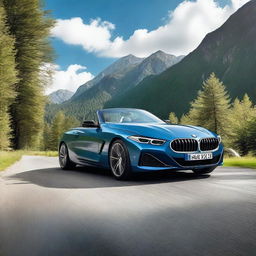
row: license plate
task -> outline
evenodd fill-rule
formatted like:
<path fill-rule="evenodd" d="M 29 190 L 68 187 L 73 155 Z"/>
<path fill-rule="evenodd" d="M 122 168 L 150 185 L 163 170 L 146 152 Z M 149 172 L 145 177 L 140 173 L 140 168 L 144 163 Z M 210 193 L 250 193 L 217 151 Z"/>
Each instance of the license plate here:
<path fill-rule="evenodd" d="M 199 160 L 203 160 L 212 159 L 213 157 L 212 153 L 200 153 L 196 154 L 187 154 L 185 158 L 185 160 L 190 161 Z"/>

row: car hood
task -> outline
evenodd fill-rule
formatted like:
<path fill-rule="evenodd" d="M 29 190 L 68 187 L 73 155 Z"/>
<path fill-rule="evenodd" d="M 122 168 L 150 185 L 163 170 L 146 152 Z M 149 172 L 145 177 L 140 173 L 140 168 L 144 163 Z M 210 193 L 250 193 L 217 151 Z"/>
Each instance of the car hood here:
<path fill-rule="evenodd" d="M 194 136 L 201 138 L 216 136 L 215 134 L 204 128 L 195 126 L 185 125 L 180 125 L 158 124 L 143 124 L 140 123 L 136 124 L 107 124 L 109 128 L 116 129 L 121 131 L 121 130 L 129 135 L 137 135 L 162 139 L 171 140 L 177 138 L 191 138 Z"/>

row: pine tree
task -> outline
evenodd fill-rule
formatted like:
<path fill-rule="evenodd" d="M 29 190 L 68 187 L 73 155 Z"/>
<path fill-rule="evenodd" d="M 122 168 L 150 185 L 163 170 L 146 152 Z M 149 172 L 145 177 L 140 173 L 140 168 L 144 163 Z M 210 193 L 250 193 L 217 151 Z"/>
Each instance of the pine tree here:
<path fill-rule="evenodd" d="M 62 111 L 59 111 L 54 118 L 54 119 L 50 128 L 50 133 L 46 125 L 46 127 L 45 134 L 49 134 L 49 135 L 48 139 L 45 139 L 46 144 L 47 143 L 45 147 L 46 147 L 47 150 L 57 150 L 60 139 L 63 133 L 73 127 L 75 127 L 79 126 L 79 123 L 77 119 L 73 117 L 67 116 L 66 117 Z"/>
<path fill-rule="evenodd" d="M 8 33 L 8 28 L 6 24 L 5 12 L 3 7 L 0 1 L 0 150 L 7 149 L 10 145 L 10 140 L 11 134 L 10 121 L 9 108 L 15 97 L 15 84 L 17 81 L 17 73 L 15 69 L 15 61 L 14 40 Z"/>
<path fill-rule="evenodd" d="M 19 81 L 16 87 L 17 97 L 15 102 L 12 106 L 12 116 L 14 132 L 14 143 L 16 148 L 36 148 L 39 144 L 39 137 L 43 126 L 44 104 L 44 99 L 43 95 L 44 89 L 44 85 L 40 74 L 42 65 L 46 62 L 50 62 L 52 59 L 51 49 L 48 38 L 53 21 L 49 18 L 47 13 L 42 9 L 40 0 L 0 0 L 3 2 L 7 16 L 7 20 L 11 35 L 15 36 L 16 61 L 19 78 Z"/>
<path fill-rule="evenodd" d="M 75 117 L 71 116 L 65 116 L 65 122 L 63 126 L 63 130 L 62 132 L 69 130 L 71 128 L 77 127 L 81 124 L 80 123 Z"/>
<path fill-rule="evenodd" d="M 248 123 L 247 128 L 247 136 L 248 134 L 247 138 L 248 152 L 250 152 L 254 154 L 256 157 L 256 118 L 251 119 Z"/>
<path fill-rule="evenodd" d="M 232 126 L 231 124 L 231 129 L 233 129 L 235 133 L 238 127 L 239 129 L 244 127 L 246 122 L 250 121 L 252 118 L 256 117 L 256 110 L 252 102 L 247 94 L 246 93 L 241 101 L 240 100 L 236 98 L 233 104 L 232 103 L 232 108 L 230 109 L 230 113 L 231 119 L 230 119 Z"/>
<path fill-rule="evenodd" d="M 185 125 L 196 125 L 191 119 L 189 115 L 189 113 L 187 114 L 183 114 L 180 119 L 180 124 Z"/>
<path fill-rule="evenodd" d="M 44 151 L 47 150 L 48 150 L 50 143 L 51 127 L 51 125 L 45 121 L 44 126 L 43 134 L 41 140 L 41 147 L 40 149 Z"/>
<path fill-rule="evenodd" d="M 169 117 L 169 119 L 170 123 L 174 124 L 178 124 L 179 121 L 175 113 L 174 112 L 170 112 Z"/>
<path fill-rule="evenodd" d="M 198 96 L 191 104 L 191 108 L 186 119 L 191 124 L 195 125 L 202 126 L 218 134 L 225 136 L 229 134 L 229 115 L 230 99 L 228 94 L 226 91 L 225 87 L 221 81 L 216 77 L 213 72 L 208 79 L 203 83 L 203 87 L 201 91 L 199 91 Z"/>
<path fill-rule="evenodd" d="M 239 150 L 240 154 L 245 155 L 249 153 L 250 149 L 249 142 L 250 144 L 251 139 L 248 139 L 251 128 L 249 128 L 250 126 L 251 121 L 255 118 L 256 118 L 256 110 L 247 94 L 245 94 L 242 100 L 236 99 L 235 100 L 233 104 L 229 114 L 230 118 L 230 132 L 231 130 L 230 136 L 231 146 Z"/>
<path fill-rule="evenodd" d="M 49 142 L 48 148 L 51 150 L 57 150 L 59 140 L 64 130 L 65 118 L 64 114 L 61 111 L 57 113 L 53 121 L 51 128 Z"/>

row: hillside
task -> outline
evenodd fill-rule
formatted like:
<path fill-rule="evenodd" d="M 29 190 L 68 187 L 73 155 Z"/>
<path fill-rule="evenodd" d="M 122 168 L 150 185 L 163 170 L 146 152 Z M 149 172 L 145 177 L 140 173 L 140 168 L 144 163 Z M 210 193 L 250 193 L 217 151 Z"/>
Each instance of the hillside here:
<path fill-rule="evenodd" d="M 48 95 L 49 100 L 50 102 L 55 104 L 59 104 L 70 99 L 73 95 L 74 93 L 68 90 L 61 89 L 59 90 L 58 90 Z"/>
<path fill-rule="evenodd" d="M 139 58 L 131 54 L 126 56 L 119 59 L 105 69 L 101 72 L 93 79 L 84 84 L 79 87 L 73 96 L 72 99 L 73 100 L 84 92 L 98 83 L 104 78 L 107 76 L 115 76 L 120 78 L 143 61 L 143 58 Z"/>
<path fill-rule="evenodd" d="M 65 102 L 59 106 L 53 105 L 47 106 L 47 115 L 54 115 L 56 111 L 61 110 L 70 115 L 74 115 L 79 119 L 92 118 L 96 110 L 103 107 L 104 104 L 113 97 L 124 93 L 129 89 L 134 87 L 146 77 L 160 73 L 181 60 L 183 56 L 177 57 L 173 55 L 167 54 L 161 51 L 157 51 L 157 52 L 144 59 L 140 59 L 134 56 L 133 55 L 129 55 L 118 60 L 104 71 L 100 73 L 101 79 L 94 83 L 94 85 L 85 89 L 82 85 L 69 101 Z M 131 66 L 131 62 L 125 63 L 125 61 L 130 60 L 131 57 L 134 61 L 137 58 L 137 63 L 133 62 Z M 109 70 L 113 70 L 110 73 Z M 48 116 L 47 119 L 51 119 Z"/>
<path fill-rule="evenodd" d="M 136 107 L 146 109 L 154 113 L 163 118 L 167 118 L 169 112 L 173 111 L 180 115 L 188 111 L 190 102 L 196 97 L 198 90 L 202 87 L 202 82 L 208 77 L 211 72 L 215 72 L 218 77 L 224 82 L 232 98 L 239 97 L 241 98 L 244 93 L 248 93 L 252 100 L 256 103 L 256 74 L 255 70 L 256 64 L 256 1 L 254 0 L 247 3 L 235 13 L 218 29 L 208 34 L 197 48 L 179 63 L 171 67 L 159 75 L 144 80 L 137 86 L 119 97 L 114 98 L 104 105 L 107 107 Z"/>

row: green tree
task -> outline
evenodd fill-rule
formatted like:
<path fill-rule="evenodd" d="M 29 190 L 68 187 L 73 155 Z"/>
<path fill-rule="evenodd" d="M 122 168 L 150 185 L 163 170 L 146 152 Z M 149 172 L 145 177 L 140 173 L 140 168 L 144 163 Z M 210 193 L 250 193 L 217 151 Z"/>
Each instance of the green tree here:
<path fill-rule="evenodd" d="M 77 127 L 80 126 L 80 123 L 75 117 L 71 116 L 66 116 L 65 118 L 65 122 L 63 126 L 64 130 L 63 132 L 71 128 Z"/>
<path fill-rule="evenodd" d="M 65 118 L 64 114 L 61 111 L 57 113 L 52 123 L 51 128 L 49 142 L 48 149 L 53 150 L 57 150 L 59 140 L 64 130 Z"/>
<path fill-rule="evenodd" d="M 6 21 L 5 12 L 3 7 L 0 2 L 0 92 L 1 90 L 0 97 L 0 150 L 7 149 L 10 145 L 10 140 L 11 134 L 10 119 L 9 108 L 15 97 L 15 84 L 17 81 L 17 73 L 15 69 L 15 60 L 14 39 L 10 36 L 8 32 L 8 28 L 6 25 Z"/>
<path fill-rule="evenodd" d="M 256 117 L 255 117 L 249 121 L 247 127 L 247 143 L 249 151 L 250 152 L 252 152 L 255 156 L 256 154 Z"/>
<path fill-rule="evenodd" d="M 230 99 L 225 87 L 221 81 L 220 81 L 213 72 L 210 76 L 203 84 L 202 90 L 198 92 L 198 96 L 191 104 L 191 108 L 188 114 L 183 117 L 182 122 L 188 122 L 189 124 L 202 126 L 218 134 L 225 136 L 229 134 L 229 115 Z"/>
<path fill-rule="evenodd" d="M 41 78 L 42 68 L 43 64 L 52 60 L 52 53 L 48 37 L 54 21 L 49 17 L 47 12 L 43 10 L 40 0 L 0 0 L 4 5 L 7 17 L 7 21 L 11 35 L 15 38 L 15 45 L 16 53 L 15 57 L 18 73 L 19 81 L 16 87 L 17 97 L 15 102 L 12 106 L 12 112 L 11 110 L 14 132 L 14 142 L 15 148 L 35 148 L 39 146 L 40 140 L 40 134 L 43 126 L 44 104 L 44 99 L 43 95 L 44 91 L 44 84 Z"/>
<path fill-rule="evenodd" d="M 170 112 L 169 117 L 169 121 L 174 124 L 178 124 L 179 122 L 178 118 L 174 112 Z"/>
<path fill-rule="evenodd" d="M 252 102 L 247 94 L 246 93 L 241 101 L 238 99 L 237 98 L 235 99 L 231 109 L 230 110 L 231 122 L 232 126 L 234 129 L 235 130 L 238 128 L 242 128 L 244 127 L 246 122 L 250 121 L 252 118 L 256 117 L 256 110 Z"/>
<path fill-rule="evenodd" d="M 68 116 L 65 116 L 63 112 L 59 111 L 54 118 L 51 126 L 50 129 L 46 128 L 47 129 L 45 132 L 45 136 L 48 136 L 48 140 L 47 138 L 45 138 L 45 142 L 48 144 L 45 146 L 46 150 L 57 150 L 58 146 L 58 144 L 63 133 L 69 129 L 73 127 L 75 127 L 79 126 L 79 122 L 76 118 Z"/>
<path fill-rule="evenodd" d="M 49 146 L 47 145 L 50 145 L 50 141 L 51 129 L 51 125 L 47 122 L 45 120 L 44 124 L 44 128 L 43 133 L 41 139 L 41 144 L 40 149 L 45 151 L 46 150 L 47 150 Z"/>
<path fill-rule="evenodd" d="M 230 133 L 231 146 L 237 149 L 243 155 L 247 155 L 250 150 L 249 143 L 252 139 L 248 139 L 251 128 L 248 128 L 252 125 L 248 124 L 256 117 L 256 110 L 247 94 L 245 94 L 242 100 L 236 99 L 232 105 L 229 116 L 230 116 L 230 127 L 231 135 Z"/>
<path fill-rule="evenodd" d="M 180 119 L 180 124 L 184 125 L 193 124 L 193 122 L 190 117 L 189 114 L 190 113 L 186 114 L 183 114 Z"/>

